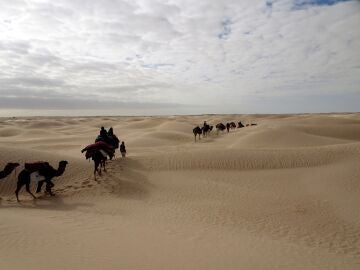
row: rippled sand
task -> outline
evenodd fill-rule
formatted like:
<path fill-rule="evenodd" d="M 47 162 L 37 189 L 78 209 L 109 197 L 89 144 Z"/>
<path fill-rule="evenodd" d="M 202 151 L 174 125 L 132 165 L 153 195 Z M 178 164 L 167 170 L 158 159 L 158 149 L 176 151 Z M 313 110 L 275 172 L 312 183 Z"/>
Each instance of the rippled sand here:
<path fill-rule="evenodd" d="M 65 159 L 70 162 L 65 174 L 54 180 L 56 197 L 41 196 L 36 202 L 23 190 L 20 195 L 21 203 L 17 203 L 14 194 L 16 179 L 15 172 L 0 182 L 0 269 L 242 269 L 360 269 L 360 114 L 307 114 L 303 115 L 228 115 L 157 117 L 82 117 L 0 118 L 0 169 L 9 161 L 24 163 L 26 161 L 47 160 L 56 168 L 59 161 Z M 95 181 L 92 174 L 93 166 L 79 151 L 86 145 L 92 143 L 102 125 L 113 128 L 118 137 L 126 142 L 128 156 L 125 160 L 119 157 L 108 163 L 108 171 Z M 195 143 L 191 128 L 202 124 L 204 120 L 213 125 L 221 121 L 241 121 L 258 125 L 217 134 L 215 130 L 210 136 Z"/>

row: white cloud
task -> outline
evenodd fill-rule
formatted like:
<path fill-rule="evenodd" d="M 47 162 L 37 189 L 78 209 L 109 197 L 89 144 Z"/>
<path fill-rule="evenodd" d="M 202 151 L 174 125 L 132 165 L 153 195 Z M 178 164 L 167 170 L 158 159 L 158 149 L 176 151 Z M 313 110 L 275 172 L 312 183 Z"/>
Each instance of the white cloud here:
<path fill-rule="evenodd" d="M 21 1 L 0 2 L 0 98 L 4 100 L 16 97 L 22 100 L 36 96 L 40 91 L 43 97 L 58 99 L 57 108 L 63 101 L 65 109 L 69 96 L 81 103 L 84 98 L 106 102 L 130 102 L 134 104 L 154 103 L 194 105 L 201 104 L 208 107 L 206 112 L 242 112 L 246 103 L 247 112 L 261 111 L 261 100 L 266 99 L 271 106 L 267 107 L 270 112 L 277 112 L 284 102 L 296 97 L 301 100 L 307 97 L 352 96 L 360 92 L 360 30 L 360 5 L 358 1 L 329 1 L 327 6 L 324 1 L 274 0 L 217 0 L 210 1 L 170 0 L 166 1 L 154 0 L 107 0 Z M 308 106 L 299 102 L 294 110 L 309 110 Z M 328 107 L 323 106 L 324 110 L 341 110 L 330 102 Z M 239 107 L 240 100 L 243 107 Z"/>

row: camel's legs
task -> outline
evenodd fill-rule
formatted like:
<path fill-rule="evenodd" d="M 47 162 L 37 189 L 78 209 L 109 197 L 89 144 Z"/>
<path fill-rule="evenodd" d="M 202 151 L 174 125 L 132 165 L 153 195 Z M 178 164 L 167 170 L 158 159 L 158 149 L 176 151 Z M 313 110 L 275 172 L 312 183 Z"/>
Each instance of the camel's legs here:
<path fill-rule="evenodd" d="M 101 168 L 102 168 L 101 163 L 101 159 L 98 163 L 98 172 L 100 176 L 102 171 Z"/>
<path fill-rule="evenodd" d="M 53 188 L 55 186 L 53 182 L 51 180 L 47 180 L 49 181 L 46 181 L 46 189 L 51 188 Z"/>
<path fill-rule="evenodd" d="M 105 160 L 102 161 L 103 167 L 104 172 L 106 172 L 106 166 L 105 168 L 106 162 Z"/>
<path fill-rule="evenodd" d="M 51 188 L 55 186 L 54 185 L 51 181 L 52 180 L 47 180 L 46 183 L 46 191 L 52 196 L 56 195 L 54 193 L 53 195 Z"/>
<path fill-rule="evenodd" d="M 98 174 L 101 175 L 101 168 L 99 172 L 99 168 L 98 168 L 100 164 L 98 160 L 94 160 L 94 176 L 96 180 L 96 172 L 100 173 Z"/>
<path fill-rule="evenodd" d="M 26 191 L 30 194 L 31 194 L 34 199 L 36 199 L 35 195 L 30 191 L 30 183 L 27 183 L 26 186 Z"/>
<path fill-rule="evenodd" d="M 37 188 L 36 193 L 40 193 L 42 188 L 42 186 L 46 181 L 46 191 L 52 196 L 54 195 L 51 190 L 52 187 L 54 187 L 54 185 L 51 181 L 51 180 L 46 179 L 44 180 L 38 181 L 38 185 Z"/>
<path fill-rule="evenodd" d="M 42 186 L 45 181 L 46 180 L 40 180 L 42 181 L 38 181 L 38 185 L 36 191 L 36 193 L 40 193 L 41 191 Z"/>
<path fill-rule="evenodd" d="M 19 183 L 18 181 L 17 186 L 17 188 L 15 192 L 18 203 L 19 201 L 18 194 L 21 189 L 23 185 L 23 183 Z"/>

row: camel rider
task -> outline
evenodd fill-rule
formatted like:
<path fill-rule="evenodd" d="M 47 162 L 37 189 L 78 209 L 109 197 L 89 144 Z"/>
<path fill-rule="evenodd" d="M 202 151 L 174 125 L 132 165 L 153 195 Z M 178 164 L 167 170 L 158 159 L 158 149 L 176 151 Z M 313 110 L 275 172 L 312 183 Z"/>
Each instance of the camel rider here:
<path fill-rule="evenodd" d="M 113 134 L 113 129 L 114 128 L 110 127 L 107 133 L 108 136 L 112 136 Z"/>
<path fill-rule="evenodd" d="M 103 126 L 102 125 L 100 132 L 100 136 L 104 138 L 107 138 L 108 135 L 107 132 Z"/>

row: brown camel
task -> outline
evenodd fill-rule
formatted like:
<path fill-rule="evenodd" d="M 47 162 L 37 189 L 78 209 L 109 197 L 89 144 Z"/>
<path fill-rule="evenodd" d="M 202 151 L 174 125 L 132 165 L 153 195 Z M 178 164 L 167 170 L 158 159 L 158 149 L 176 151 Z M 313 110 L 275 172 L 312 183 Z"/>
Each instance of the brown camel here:
<path fill-rule="evenodd" d="M 51 180 L 55 177 L 61 176 L 63 174 L 68 163 L 68 162 L 64 160 L 59 162 L 58 169 L 55 169 L 47 162 L 29 163 L 25 164 L 25 168 L 20 173 L 18 177 L 17 188 L 15 192 L 17 200 L 19 201 L 18 194 L 23 185 L 26 185 L 26 191 L 33 196 L 34 199 L 36 199 L 35 194 L 31 193 L 30 188 L 31 174 L 37 171 L 39 175 L 45 177 L 45 179 L 38 182 L 36 193 L 41 192 L 42 183 L 46 183 L 46 190 L 51 196 L 55 196 L 54 195 L 51 190 L 54 185 Z"/>
<path fill-rule="evenodd" d="M 10 174 L 11 174 L 14 169 L 20 165 L 19 163 L 7 163 L 3 171 L 0 171 L 0 179 L 2 179 L 6 177 Z"/>

